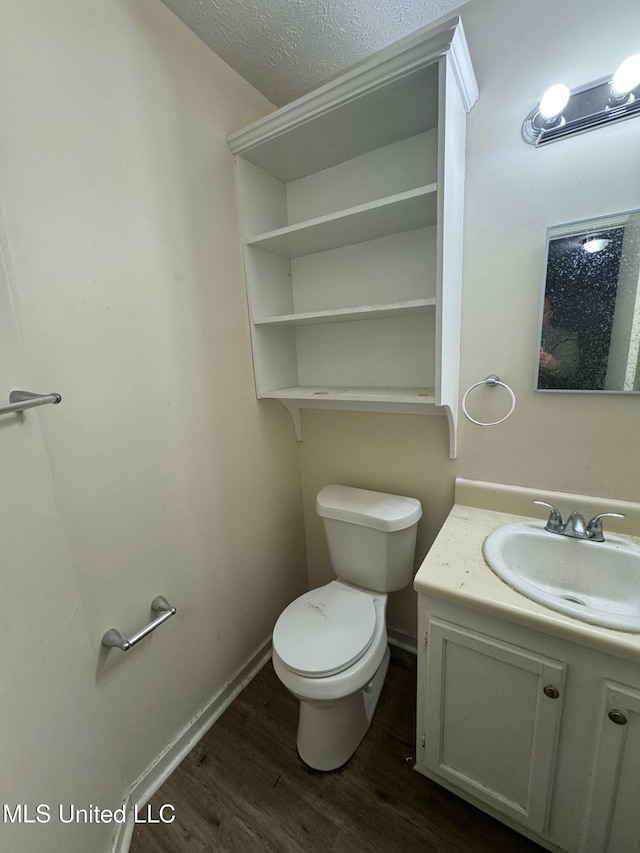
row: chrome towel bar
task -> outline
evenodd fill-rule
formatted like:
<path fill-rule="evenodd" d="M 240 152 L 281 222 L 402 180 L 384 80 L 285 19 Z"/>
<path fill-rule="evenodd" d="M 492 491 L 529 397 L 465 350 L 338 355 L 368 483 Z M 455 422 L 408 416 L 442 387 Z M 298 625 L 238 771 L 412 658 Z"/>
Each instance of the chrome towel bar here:
<path fill-rule="evenodd" d="M 54 393 L 44 395 L 31 392 L 16 390 L 12 390 L 9 396 L 10 405 L 0 407 L 0 415 L 20 412 L 26 409 L 32 408 L 48 404 L 57 404 L 61 402 L 62 398 L 60 394 Z"/>
<path fill-rule="evenodd" d="M 124 640 L 120 632 L 115 628 L 111 628 L 106 631 L 102 638 L 102 645 L 109 647 L 115 647 L 119 648 L 123 651 L 127 651 L 177 612 L 176 608 L 171 606 L 165 598 L 159 595 L 154 598 L 151 604 L 151 609 L 162 614 L 148 624 L 127 640 Z"/>

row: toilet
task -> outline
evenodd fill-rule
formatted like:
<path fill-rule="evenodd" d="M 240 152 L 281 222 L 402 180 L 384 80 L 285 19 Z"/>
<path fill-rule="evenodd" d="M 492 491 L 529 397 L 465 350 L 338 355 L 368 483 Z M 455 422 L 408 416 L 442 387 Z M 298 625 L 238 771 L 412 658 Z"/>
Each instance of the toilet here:
<path fill-rule="evenodd" d="M 327 485 L 317 494 L 316 511 L 323 520 L 332 566 L 338 578 L 297 598 L 281 613 L 273 632 L 273 665 L 278 678 L 300 702 L 297 742 L 298 753 L 305 763 L 314 769 L 326 771 L 338 768 L 352 756 L 370 726 L 388 668 L 389 656 L 385 618 L 388 593 L 406 587 L 412 580 L 417 524 L 423 512 L 417 499 L 338 485 Z"/>

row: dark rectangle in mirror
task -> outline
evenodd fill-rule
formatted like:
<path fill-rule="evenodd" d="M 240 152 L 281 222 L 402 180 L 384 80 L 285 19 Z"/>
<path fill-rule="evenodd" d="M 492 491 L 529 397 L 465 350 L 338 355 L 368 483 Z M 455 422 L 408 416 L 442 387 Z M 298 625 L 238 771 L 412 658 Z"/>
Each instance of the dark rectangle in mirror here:
<path fill-rule="evenodd" d="M 536 390 L 629 393 L 640 392 L 640 211 L 629 212 L 553 227 L 548 230 L 545 280 L 541 315 L 536 377 Z"/>

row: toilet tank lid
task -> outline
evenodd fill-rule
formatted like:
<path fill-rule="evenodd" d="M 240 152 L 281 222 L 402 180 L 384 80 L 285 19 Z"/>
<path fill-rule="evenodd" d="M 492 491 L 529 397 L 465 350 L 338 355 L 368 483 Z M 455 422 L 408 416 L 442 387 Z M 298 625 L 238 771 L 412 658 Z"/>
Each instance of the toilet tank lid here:
<path fill-rule="evenodd" d="M 417 499 L 340 485 L 327 485 L 318 492 L 316 503 L 316 511 L 320 517 L 343 521 L 389 532 L 405 529 L 415 524 L 421 518 L 422 512 L 421 504 Z"/>

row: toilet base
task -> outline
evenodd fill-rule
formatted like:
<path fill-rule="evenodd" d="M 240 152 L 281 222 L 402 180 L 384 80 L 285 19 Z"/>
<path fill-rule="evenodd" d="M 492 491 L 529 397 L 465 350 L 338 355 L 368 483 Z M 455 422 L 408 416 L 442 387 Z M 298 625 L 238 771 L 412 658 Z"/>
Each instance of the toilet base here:
<path fill-rule="evenodd" d="M 374 714 L 389 666 L 390 653 L 387 645 L 383 660 L 371 680 L 364 688 L 343 698 L 327 701 L 314 701 L 300 700 L 300 707 L 297 740 L 298 753 L 304 762 L 312 768 L 323 771 L 334 770 L 341 766 L 353 755 L 369 728 Z"/>

